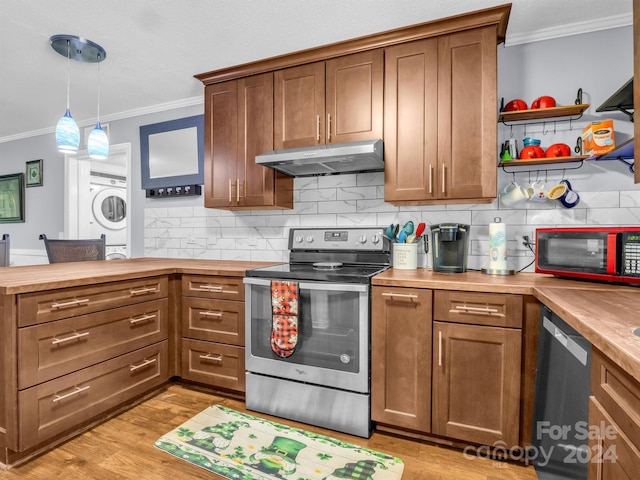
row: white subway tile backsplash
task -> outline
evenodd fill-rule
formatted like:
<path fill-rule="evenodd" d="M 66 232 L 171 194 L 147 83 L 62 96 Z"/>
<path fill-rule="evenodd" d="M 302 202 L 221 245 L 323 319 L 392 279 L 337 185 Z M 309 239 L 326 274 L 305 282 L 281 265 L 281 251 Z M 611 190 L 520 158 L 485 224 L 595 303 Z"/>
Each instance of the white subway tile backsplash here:
<path fill-rule="evenodd" d="M 620 207 L 640 207 L 640 191 L 619 191 L 620 199 Z"/>
<path fill-rule="evenodd" d="M 633 208 L 601 209 L 592 209 L 588 211 L 587 223 L 591 225 L 640 225 L 640 207 L 631 207 Z"/>
<path fill-rule="evenodd" d="M 508 268 L 533 270 L 533 254 L 521 245 L 521 235 L 529 235 L 534 243 L 536 228 L 556 226 L 621 225 L 640 224 L 640 190 L 580 191 L 581 201 L 575 208 L 567 209 L 557 202 L 524 202 L 513 208 L 502 208 L 497 200 L 487 204 L 463 204 L 408 206 L 398 206 L 384 202 L 384 175 L 380 172 L 351 175 L 295 178 L 294 208 L 290 210 L 262 211 L 231 211 L 194 207 L 155 207 L 145 209 L 145 229 L 144 252 L 146 256 L 161 257 L 288 262 L 288 236 L 290 227 L 315 227 L 378 226 L 383 228 L 392 223 L 424 222 L 428 225 L 447 222 L 471 224 L 469 268 L 480 269 L 488 263 L 488 225 L 498 216 L 507 224 Z M 418 266 L 430 266 L 429 254 L 419 253 Z"/>
<path fill-rule="evenodd" d="M 342 200 L 340 201 L 335 201 L 319 202 L 318 207 L 318 213 L 324 214 L 325 213 L 353 213 L 357 211 L 357 204 L 355 200 Z"/>

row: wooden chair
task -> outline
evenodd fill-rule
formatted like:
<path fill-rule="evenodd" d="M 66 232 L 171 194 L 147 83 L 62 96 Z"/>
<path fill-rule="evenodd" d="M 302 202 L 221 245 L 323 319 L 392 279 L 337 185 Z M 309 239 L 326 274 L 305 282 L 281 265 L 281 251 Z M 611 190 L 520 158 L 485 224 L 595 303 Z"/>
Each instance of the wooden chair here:
<path fill-rule="evenodd" d="M 10 266 L 10 238 L 9 234 L 3 234 L 2 239 L 0 242 L 0 267 L 5 266 Z"/>
<path fill-rule="evenodd" d="M 103 233 L 99 239 L 48 239 L 45 234 L 41 234 L 39 238 L 44 241 L 49 263 L 57 263 L 86 261 L 105 260 L 106 238 Z"/>

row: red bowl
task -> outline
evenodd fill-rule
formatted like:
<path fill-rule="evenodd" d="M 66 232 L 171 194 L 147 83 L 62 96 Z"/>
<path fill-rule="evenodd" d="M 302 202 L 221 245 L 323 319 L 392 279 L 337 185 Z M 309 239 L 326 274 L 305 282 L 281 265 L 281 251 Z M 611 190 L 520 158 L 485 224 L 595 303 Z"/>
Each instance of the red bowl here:
<path fill-rule="evenodd" d="M 523 148 L 520 154 L 520 159 L 524 159 L 543 158 L 545 157 L 545 153 L 543 149 L 538 146 L 528 146 Z"/>

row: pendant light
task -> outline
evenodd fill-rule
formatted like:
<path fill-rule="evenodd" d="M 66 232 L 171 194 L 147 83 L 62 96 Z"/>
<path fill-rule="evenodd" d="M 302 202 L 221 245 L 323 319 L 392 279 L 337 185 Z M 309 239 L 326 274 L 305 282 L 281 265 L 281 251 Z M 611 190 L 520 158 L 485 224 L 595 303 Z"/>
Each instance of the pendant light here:
<path fill-rule="evenodd" d="M 90 158 L 100 160 L 107 160 L 109 153 L 109 141 L 107 135 L 101 126 L 100 121 L 100 91 L 101 87 L 100 68 L 100 64 L 98 64 L 98 99 L 97 122 L 95 127 L 90 134 L 87 141 L 87 147 Z"/>
<path fill-rule="evenodd" d="M 98 63 L 104 60 L 106 56 L 106 51 L 99 45 L 87 39 L 65 34 L 61 34 L 50 37 L 50 44 L 57 53 L 66 57 L 68 62 L 67 69 L 67 106 L 65 114 L 59 121 L 56 127 L 56 141 L 59 151 L 63 153 L 76 153 L 79 145 L 80 135 L 78 125 L 71 115 L 70 110 L 70 60 L 89 63 Z M 105 133 L 104 138 L 95 143 L 106 142 L 107 152 L 108 155 L 108 140 Z M 98 129 L 104 133 L 98 122 L 94 130 Z M 100 150 L 95 150 L 104 153 L 104 147 Z"/>
<path fill-rule="evenodd" d="M 60 119 L 57 124 L 55 134 L 58 151 L 65 153 L 76 153 L 79 145 L 79 128 L 76 122 L 71 115 L 70 110 L 70 41 L 66 40 L 67 66 L 67 95 L 66 112 Z"/>

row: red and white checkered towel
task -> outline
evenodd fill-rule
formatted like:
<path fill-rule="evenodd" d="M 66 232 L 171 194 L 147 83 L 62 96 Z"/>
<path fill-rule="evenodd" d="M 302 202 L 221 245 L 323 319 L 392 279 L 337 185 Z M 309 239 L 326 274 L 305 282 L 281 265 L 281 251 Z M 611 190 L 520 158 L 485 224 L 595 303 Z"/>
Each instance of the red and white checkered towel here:
<path fill-rule="evenodd" d="M 272 313 L 272 323 L 270 343 L 272 351 L 279 357 L 286 358 L 292 355 L 297 345 L 298 335 L 298 302 L 299 298 L 298 283 L 294 281 L 272 280 L 271 285 Z"/>

